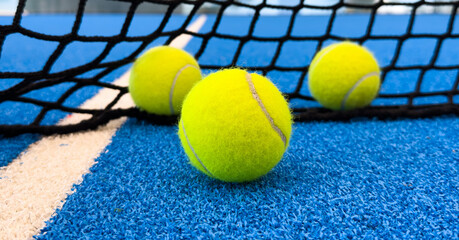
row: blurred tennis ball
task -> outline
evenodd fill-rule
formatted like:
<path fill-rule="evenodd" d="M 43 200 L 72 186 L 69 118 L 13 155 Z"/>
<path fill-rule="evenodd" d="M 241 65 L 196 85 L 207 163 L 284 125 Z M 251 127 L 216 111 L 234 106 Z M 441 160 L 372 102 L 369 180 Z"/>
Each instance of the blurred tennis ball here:
<path fill-rule="evenodd" d="M 292 120 L 291 114 L 287 103 L 280 91 L 266 78 L 255 73 L 251 74 L 241 69 L 228 69 L 211 74 L 197 84 L 190 92 L 184 102 L 179 127 L 179 136 L 183 147 L 193 166 L 210 177 L 229 182 L 247 182 L 258 178 L 269 172 L 281 159 L 288 145 L 290 139 Z"/>
<path fill-rule="evenodd" d="M 132 66 L 129 84 L 129 91 L 135 104 L 141 109 L 149 113 L 161 115 L 174 115 L 179 114 L 183 100 L 194 84 L 202 78 L 199 66 L 195 58 L 183 50 L 167 46 L 161 46 L 150 49 L 138 58 Z"/>
<path fill-rule="evenodd" d="M 380 69 L 376 60 L 372 54 L 365 48 L 357 44 L 350 42 L 343 42 L 334 44 L 322 49 L 313 59 L 310 66 L 308 82 L 310 91 L 313 97 L 324 107 L 334 110 L 349 110 L 363 107 L 369 105 L 377 95 L 380 85 Z"/>

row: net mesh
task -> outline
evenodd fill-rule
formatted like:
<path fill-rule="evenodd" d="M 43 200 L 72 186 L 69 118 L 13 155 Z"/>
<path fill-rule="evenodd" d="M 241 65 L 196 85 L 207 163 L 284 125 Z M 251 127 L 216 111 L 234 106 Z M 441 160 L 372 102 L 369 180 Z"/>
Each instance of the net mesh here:
<path fill-rule="evenodd" d="M 128 92 L 126 87 L 118 86 L 103 79 L 109 74 L 133 62 L 138 55 L 158 39 L 164 39 L 163 44 L 169 44 L 181 34 L 191 35 L 199 44 L 194 53 L 204 71 L 214 71 L 225 67 L 240 66 L 244 59 L 243 49 L 249 44 L 275 43 L 271 49 L 273 53 L 266 65 L 242 66 L 249 70 L 268 75 L 273 72 L 298 74 L 297 79 L 291 81 L 294 86 L 293 91 L 283 92 L 292 101 L 297 100 L 314 103 L 314 99 L 302 91 L 306 84 L 309 61 L 302 66 L 287 66 L 278 63 L 286 44 L 292 41 L 299 42 L 315 42 L 314 53 L 318 52 L 329 40 L 336 41 L 349 40 L 362 44 L 371 41 L 380 41 L 389 40 L 394 42 L 394 50 L 389 62 L 382 66 L 382 78 L 383 84 L 389 74 L 400 71 L 416 71 L 414 89 L 409 89 L 395 93 L 380 93 L 377 99 L 405 99 L 397 104 L 379 104 L 352 111 L 331 111 L 312 104 L 293 106 L 296 121 L 327 120 L 346 120 L 357 117 L 395 118 L 400 117 L 426 117 L 444 114 L 459 114 L 458 94 L 459 76 L 458 72 L 459 64 L 457 60 L 451 64 L 438 63 L 441 50 L 447 51 L 445 42 L 459 38 L 459 34 L 454 29 L 459 1 L 411 1 L 402 3 L 387 1 L 351 1 L 337 0 L 330 5 L 309 3 L 311 1 L 299 1 L 294 4 L 284 4 L 271 1 L 223 1 L 213 0 L 199 1 L 119 0 L 128 6 L 119 34 L 108 36 L 87 36 L 79 32 L 85 12 L 86 0 L 79 0 L 72 28 L 70 33 L 60 35 L 46 34 L 23 27 L 22 20 L 25 13 L 26 0 L 20 0 L 15 14 L 10 24 L 0 25 L 0 51 L 4 52 L 6 38 L 19 34 L 33 39 L 56 42 L 57 46 L 40 70 L 30 72 L 2 70 L 0 74 L 0 81 L 16 80 L 14 84 L 0 90 L 0 104 L 7 102 L 32 104 L 40 110 L 33 116 L 27 116 L 32 121 L 0 123 L 0 135 L 14 135 L 24 133 L 39 133 L 44 134 L 67 133 L 96 128 L 109 121 L 124 116 L 140 118 L 158 124 L 176 124 L 176 117 L 159 116 L 142 112 L 135 108 L 121 109 L 113 107 Z M 69 46 L 76 41 L 86 43 L 105 43 L 103 50 L 88 63 L 59 71 L 50 71 L 57 60 Z M 78 107 L 65 106 L 64 102 L 76 92 L 87 86 L 110 89 L 118 92 L 103 109 L 85 109 Z M 377 18 L 385 8 L 404 7 L 408 8 L 406 30 L 401 34 L 388 35 L 375 33 L 373 29 Z M 129 36 L 128 31 L 140 6 L 145 3 L 158 5 L 163 7 L 160 24 L 146 34 L 139 36 Z M 426 7 L 441 7 L 447 10 L 447 21 L 443 22 L 445 31 L 440 33 L 417 33 L 412 30 L 420 10 Z M 424 63 L 400 66 L 396 63 L 401 59 L 403 44 L 414 39 L 430 39 L 434 41 L 432 46 L 433 52 L 429 59 Z M 326 11 L 328 15 L 322 34 L 313 36 L 300 36 L 292 34 L 296 23 L 301 15 L 307 10 L 318 11 Z M 267 10 L 283 11 L 286 24 L 285 34 L 281 36 L 259 36 L 254 33 L 258 22 Z M 343 36 L 333 33 L 340 15 L 352 10 L 358 11 L 368 17 L 368 23 L 363 23 L 364 31 L 360 36 Z M 201 63 L 201 59 L 212 39 L 226 39 L 237 43 L 229 62 L 215 64 Z M 218 29 L 227 16 L 226 12 L 234 7 L 249 10 L 252 15 L 248 24 L 248 33 L 243 35 L 229 32 L 222 33 Z M 450 88 L 439 91 L 422 91 L 421 87 L 429 71 L 453 71 L 444 80 L 452 83 Z M 185 29 L 210 3 L 214 12 L 208 32 L 192 32 Z M 67 124 L 59 124 L 55 121 L 49 124 L 45 121 L 46 115 L 54 111 L 69 113 L 89 114 L 89 118 L 77 123 Z M 62 83 L 74 83 L 53 101 L 29 97 L 30 93 L 36 90 L 45 90 Z M 140 42 L 136 49 L 117 60 L 103 61 L 119 43 Z M 178 10 L 184 8 L 188 9 L 184 19 L 176 29 L 170 31 L 165 27 Z M 440 102 L 416 104 L 416 99 L 440 96 L 446 100 Z M 85 78 L 84 75 L 95 70 L 100 70 L 95 74 Z"/>

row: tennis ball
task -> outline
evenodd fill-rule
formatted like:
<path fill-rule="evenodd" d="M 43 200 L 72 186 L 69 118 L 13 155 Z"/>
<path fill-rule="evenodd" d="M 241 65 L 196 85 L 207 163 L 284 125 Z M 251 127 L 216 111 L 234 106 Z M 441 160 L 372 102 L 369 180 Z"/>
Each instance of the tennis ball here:
<path fill-rule="evenodd" d="M 138 58 L 133 65 L 130 76 L 129 85 L 129 91 L 135 104 L 141 109 L 147 112 L 162 115 L 174 115 L 179 113 L 184 98 L 194 84 L 202 78 L 199 66 L 195 58 L 183 50 L 167 46 L 161 46 L 150 49 Z"/>
<path fill-rule="evenodd" d="M 365 48 L 357 44 L 349 42 L 341 42 L 329 46 L 323 49 L 314 57 L 309 69 L 309 77 L 308 79 L 309 89 L 313 97 L 324 107 L 334 110 L 349 110 L 363 107 L 369 105 L 376 96 L 378 92 L 380 84 L 380 69 L 377 62 L 372 54 Z"/>
<path fill-rule="evenodd" d="M 181 115 L 178 134 L 185 152 L 188 156 L 192 165 L 202 172 L 213 178 L 229 182 L 245 182 L 257 179 L 271 170 L 281 159 L 289 143 L 291 131 L 292 119 L 288 104 L 275 85 L 266 78 L 255 73 L 251 74 L 241 69 L 228 69 L 211 74 L 201 81 L 197 83 L 187 96 L 184 102 Z"/>

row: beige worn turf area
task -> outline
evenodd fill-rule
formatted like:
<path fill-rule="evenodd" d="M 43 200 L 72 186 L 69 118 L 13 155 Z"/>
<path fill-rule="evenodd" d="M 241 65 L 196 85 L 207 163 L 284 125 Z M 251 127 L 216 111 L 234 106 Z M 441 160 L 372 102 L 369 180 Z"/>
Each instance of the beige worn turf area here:
<path fill-rule="evenodd" d="M 55 212 L 55 210 L 62 207 L 68 195 L 72 193 L 72 185 L 81 183 L 83 174 L 89 173 L 89 168 L 95 164 L 95 160 L 105 149 L 120 126 L 125 122 L 126 118 L 121 118 L 110 122 L 105 126 L 93 131 L 88 131 L 71 134 L 45 137 L 33 144 L 7 166 L 0 169 L 0 239 L 29 239 L 38 234 Z M 81 107 L 94 109 L 106 106 L 107 102 L 115 97 L 118 91 L 107 89 L 103 89 L 94 97 L 84 103 Z M 182 49 L 191 39 L 191 35 L 181 35 L 169 45 Z M 77 123 L 89 116 L 81 114 L 74 114 L 62 120 L 59 124 Z M 126 108 L 134 106 L 130 96 L 125 95 L 114 108 Z M 197 32 L 207 19 L 201 15 L 187 30 Z M 120 86 L 128 86 L 129 72 L 113 83 Z"/>

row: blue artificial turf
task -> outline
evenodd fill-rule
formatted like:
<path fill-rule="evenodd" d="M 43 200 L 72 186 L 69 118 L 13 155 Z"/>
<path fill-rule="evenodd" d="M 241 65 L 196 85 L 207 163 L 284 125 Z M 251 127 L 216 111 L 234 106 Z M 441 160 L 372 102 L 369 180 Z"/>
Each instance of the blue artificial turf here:
<path fill-rule="evenodd" d="M 57 212 L 37 239 L 96 239 L 105 238 L 118 239 L 173 238 L 230 239 L 317 238 L 408 239 L 454 239 L 459 235 L 458 206 L 459 118 L 451 116 L 428 119 L 384 121 L 365 119 L 348 122 L 315 122 L 295 124 L 290 146 L 283 160 L 269 174 L 257 181 L 246 184 L 230 184 L 211 179 L 197 171 L 190 165 L 180 145 L 176 127 L 154 126 L 130 119 L 118 132 L 104 154 L 97 159 L 97 163 L 85 177 L 82 184 L 75 187 L 76 192 L 68 198 L 63 208 Z"/>

